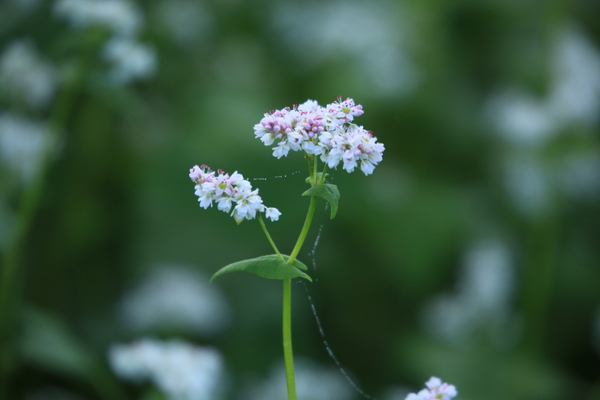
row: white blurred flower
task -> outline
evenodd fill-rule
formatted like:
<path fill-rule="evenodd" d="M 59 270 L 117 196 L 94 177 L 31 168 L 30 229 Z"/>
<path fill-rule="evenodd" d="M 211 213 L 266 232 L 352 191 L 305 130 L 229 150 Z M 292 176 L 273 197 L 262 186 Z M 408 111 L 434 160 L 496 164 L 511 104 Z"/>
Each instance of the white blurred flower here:
<path fill-rule="evenodd" d="M 145 79 L 151 77 L 154 73 L 156 69 L 156 54 L 152 48 L 127 37 L 116 36 L 112 38 L 104 45 L 103 52 L 103 57 L 111 64 L 111 68 L 109 72 L 109 79 L 114 82 L 120 84 L 127 83 L 134 80 Z"/>
<path fill-rule="evenodd" d="M 162 341 L 151 339 L 142 339 L 127 345 L 112 345 L 109 351 L 109 359 L 112 369 L 120 378 L 136 382 L 150 381 L 163 391 L 169 400 L 216 400 L 221 390 L 224 371 L 222 357 L 217 351 L 211 348 L 195 346 L 179 340 Z"/>
<path fill-rule="evenodd" d="M 405 6 L 400 13 L 395 7 L 401 7 L 398 3 L 378 1 L 367 2 L 351 1 L 331 1 L 325 2 L 297 3 L 293 2 L 277 2 L 273 15 L 269 19 L 276 34 L 283 42 L 283 49 L 290 52 L 297 62 L 309 68 L 318 66 L 324 62 L 339 59 L 340 55 L 351 59 L 350 65 L 358 68 L 357 74 L 368 81 L 369 88 L 385 95 L 403 95 L 414 89 L 418 80 L 418 71 L 407 51 L 407 41 L 410 36 L 410 18 L 399 18 L 408 14 Z"/>
<path fill-rule="evenodd" d="M 121 344 L 112 345 L 109 350 L 109 359 L 112 369 L 120 378 L 136 382 L 141 382 L 149 378 L 152 374 L 153 369 L 162 363 L 164 350 L 161 342 L 153 339 L 144 339 L 127 345 Z"/>
<path fill-rule="evenodd" d="M 514 269 L 509 249 L 502 241 L 485 241 L 476 244 L 466 252 L 462 265 L 460 276 L 455 293 L 441 295 L 434 299 L 425 309 L 423 315 L 423 321 L 427 330 L 439 337 L 454 342 L 461 342 L 468 338 L 471 333 L 484 326 L 505 323 L 509 317 L 510 309 L 515 284 Z M 511 338 L 499 338 L 506 341 Z"/>
<path fill-rule="evenodd" d="M 125 296 L 120 303 L 120 316 L 124 325 L 133 331 L 139 332 L 164 327 L 174 328 L 196 333 L 208 335 L 213 335 L 219 332 L 225 327 L 229 320 L 230 311 L 218 287 L 209 284 L 209 280 L 201 274 L 185 267 L 170 266 L 158 269 L 152 272 L 144 281 Z"/>
<path fill-rule="evenodd" d="M 139 8 L 134 2 L 127 0 L 57 0 L 54 6 L 54 11 L 57 15 L 66 19 L 70 22 L 72 26 L 79 28 L 85 28 L 91 26 L 99 26 L 107 28 L 117 34 L 128 35 L 132 35 L 138 32 L 142 25 L 143 21 L 143 17 Z"/>
<path fill-rule="evenodd" d="M 34 108 L 39 108 L 47 105 L 53 96 L 55 91 L 57 82 L 56 70 L 52 64 L 44 60 L 42 56 L 38 53 L 32 41 L 25 39 L 21 39 L 13 42 L 3 51 L 0 60 L 0 95 L 20 100 L 25 102 Z"/>
<path fill-rule="evenodd" d="M 492 95 L 486 106 L 486 112 L 495 130 L 510 143 L 517 145 L 542 145 L 560 130 L 571 124 L 592 125 L 598 123 L 598 111 L 600 107 L 600 55 L 598 51 L 582 32 L 572 27 L 566 27 L 559 35 L 552 51 L 551 70 L 552 79 L 547 97 L 537 98 L 518 89 L 508 88 Z"/>
<path fill-rule="evenodd" d="M 307 400 L 348 400 L 354 398 L 354 392 L 349 384 L 344 379 L 342 373 L 338 370 L 330 368 L 326 368 L 316 363 L 309 360 L 300 358 L 296 360 L 295 365 L 296 391 L 298 399 Z M 250 392 L 246 397 L 250 400 L 279 400 L 287 397 L 287 390 L 285 374 L 285 369 L 283 364 L 276 364 L 272 369 L 269 375 L 265 381 L 250 390 Z"/>
<path fill-rule="evenodd" d="M 557 129 L 559 125 L 555 115 L 553 115 L 542 101 L 524 92 L 512 89 L 508 89 L 492 96 L 487 105 L 487 114 L 492 123 L 503 138 L 516 145 L 538 145 L 545 142 Z"/>
<path fill-rule="evenodd" d="M 582 31 L 573 26 L 568 26 L 558 37 L 553 56 L 552 65 L 555 78 L 552 85 L 547 105 L 550 113 L 556 115 L 566 123 L 572 122 L 591 125 L 598 122 L 600 106 L 600 54 L 593 44 Z"/>
<path fill-rule="evenodd" d="M 23 183 L 27 183 L 30 179 L 38 166 L 45 148 L 48 139 L 47 128 L 43 123 L 37 122 L 10 114 L 0 114 L 0 163 L 5 165 L 16 174 Z"/>

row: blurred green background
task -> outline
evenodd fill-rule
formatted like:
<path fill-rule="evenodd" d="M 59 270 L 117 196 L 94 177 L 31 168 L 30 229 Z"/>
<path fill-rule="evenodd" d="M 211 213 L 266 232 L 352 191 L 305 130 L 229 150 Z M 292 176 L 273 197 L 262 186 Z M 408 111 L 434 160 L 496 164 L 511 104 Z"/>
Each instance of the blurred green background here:
<path fill-rule="evenodd" d="M 372 177 L 337 169 L 329 177 L 341 191 L 340 210 L 332 222 L 322 202 L 301 257 L 316 282 L 293 284 L 293 328 L 295 356 L 309 374 L 299 399 L 355 399 L 402 400 L 434 374 L 457 386 L 460 399 L 600 400 L 600 23 L 600 2 L 589 0 L 561 1 L 241 1 L 153 0 L 133 3 L 123 0 L 83 1 L 6 0 L 0 3 L 0 248 L 3 262 L 0 313 L 2 396 L 6 399 L 169 399 L 150 383 L 131 383 L 111 370 L 108 355 L 112 345 L 146 337 L 175 339 L 218 350 L 224 362 L 218 399 L 279 399 L 269 389 L 281 361 L 281 284 L 245 274 L 228 275 L 209 285 L 210 275 L 228 263 L 272 252 L 256 221 L 236 222 L 216 209 L 199 209 L 187 171 L 196 163 L 243 174 L 283 216 L 268 228 L 283 252 L 291 251 L 307 209 L 305 160 L 295 153 L 279 160 L 252 133 L 265 112 L 314 99 L 324 106 L 340 96 L 353 98 L 366 112 L 355 121 L 374 133 L 387 149 Z"/>

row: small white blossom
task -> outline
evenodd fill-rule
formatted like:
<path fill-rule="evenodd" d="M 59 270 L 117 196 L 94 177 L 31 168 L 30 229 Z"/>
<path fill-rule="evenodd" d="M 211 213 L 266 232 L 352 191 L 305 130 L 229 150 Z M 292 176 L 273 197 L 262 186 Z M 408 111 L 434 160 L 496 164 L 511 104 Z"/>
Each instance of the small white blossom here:
<path fill-rule="evenodd" d="M 263 205 L 262 199 L 258 193 L 258 189 L 253 190 L 250 182 L 244 179 L 242 175 L 236 172 L 230 175 L 220 170 L 217 171 L 218 175 L 208 167 L 205 164 L 200 167 L 195 166 L 191 169 L 189 175 L 191 180 L 196 183 L 195 192 L 199 199 L 200 206 L 205 209 L 213 205 L 213 201 L 217 201 L 217 208 L 222 211 L 229 212 L 233 206 L 231 214 L 238 224 L 247 219 L 254 219 L 260 212 L 265 212 L 265 216 L 273 221 L 277 221 L 281 213 L 275 208 L 269 208 Z"/>
<path fill-rule="evenodd" d="M 267 218 L 269 218 L 273 221 L 277 221 L 279 217 L 281 214 L 278 209 L 274 208 L 266 208 L 266 212 L 265 213 Z"/>
<path fill-rule="evenodd" d="M 427 389 L 423 389 L 416 394 L 415 393 L 411 393 L 407 396 L 405 400 L 450 400 L 455 397 L 456 397 L 458 393 L 454 385 L 442 382 L 439 378 L 435 377 L 431 377 L 426 383 Z"/>

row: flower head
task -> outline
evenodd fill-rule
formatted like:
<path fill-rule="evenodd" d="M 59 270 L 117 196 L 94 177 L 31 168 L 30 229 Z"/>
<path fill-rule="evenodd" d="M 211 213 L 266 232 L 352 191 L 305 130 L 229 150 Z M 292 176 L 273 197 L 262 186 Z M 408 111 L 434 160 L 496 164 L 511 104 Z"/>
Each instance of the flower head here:
<path fill-rule="evenodd" d="M 129 344 L 113 344 L 109 351 L 109 361 L 114 372 L 120 378 L 137 383 L 151 381 L 164 393 L 167 398 L 174 400 L 211 400 L 218 397 L 219 388 L 222 383 L 224 369 L 222 355 L 212 348 L 196 346 L 179 340 L 162 341 L 148 338 L 144 338 Z"/>
<path fill-rule="evenodd" d="M 307 154 L 320 156 L 321 160 L 331 168 L 335 168 L 341 161 L 345 170 L 350 173 L 359 165 L 365 175 L 371 174 L 376 166 L 382 159 L 384 147 L 369 131 L 352 123 L 354 118 L 363 114 L 362 106 L 355 104 L 353 99 L 349 98 L 344 100 L 338 97 L 338 101 L 321 108 L 315 100 L 308 100 L 300 105 L 273 111 L 264 115 L 260 123 L 254 126 L 255 136 L 268 146 L 275 144 L 273 155 L 278 158 L 285 156 L 291 151 L 303 151 Z"/>
<path fill-rule="evenodd" d="M 216 174 L 208 166 L 204 165 L 198 167 L 197 165 L 190 169 L 189 178 L 196 183 L 195 192 L 199 199 L 200 206 L 206 209 L 216 201 L 218 210 L 229 213 L 233 207 L 231 214 L 238 224 L 247 219 L 252 219 L 256 217 L 258 213 L 265 212 L 266 217 L 276 222 L 281 214 L 277 209 L 264 206 L 262 199 L 258 193 L 258 189 L 253 189 L 249 181 L 245 180 L 243 176 L 236 171 L 230 175 L 219 169 Z"/>
<path fill-rule="evenodd" d="M 431 377 L 425 384 L 428 389 L 423 389 L 416 394 L 414 393 L 409 394 L 404 400 L 450 400 L 455 397 L 456 397 L 458 393 L 454 385 L 449 384 L 441 381 L 441 379 L 436 377 Z"/>

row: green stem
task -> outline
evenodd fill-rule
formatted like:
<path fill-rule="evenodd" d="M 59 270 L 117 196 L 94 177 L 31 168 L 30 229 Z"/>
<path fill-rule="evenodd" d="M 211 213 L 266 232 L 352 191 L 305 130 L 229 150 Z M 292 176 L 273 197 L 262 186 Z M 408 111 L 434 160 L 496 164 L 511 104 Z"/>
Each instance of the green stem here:
<path fill-rule="evenodd" d="M 260 213 L 259 212 L 258 219 L 260 224 L 269 242 L 276 253 L 279 257 L 281 259 L 283 259 L 277 247 L 271 237 L 268 231 Z"/>
<path fill-rule="evenodd" d="M 283 279 L 283 346 L 286 377 L 288 397 L 288 400 L 296 400 L 295 378 L 293 358 L 291 322 L 291 279 Z"/>
<path fill-rule="evenodd" d="M 37 167 L 30 181 L 24 190 L 19 201 L 16 221 L 10 242 L 3 257 L 3 264 L 0 273 L 0 347 L 3 351 L 0 355 L 0 400 L 6 399 L 9 391 L 8 384 L 15 362 L 15 339 L 22 300 L 22 273 L 18 268 L 22 268 L 24 248 L 42 197 L 46 176 L 51 167 L 57 150 L 66 137 L 65 127 L 76 103 L 76 99 L 82 89 L 86 77 L 91 68 L 97 50 L 104 37 L 100 32 L 90 47 L 83 55 L 79 69 L 71 81 L 66 83 L 59 94 L 50 113 L 48 124 L 47 139 Z"/>
<path fill-rule="evenodd" d="M 22 193 L 19 203 L 16 220 L 11 239 L 4 254 L 2 269 L 0 273 L 0 346 L 2 353 L 0 360 L 0 399 L 5 399 L 8 391 L 8 380 L 15 362 L 14 343 L 22 299 L 22 285 L 21 281 L 22 275 L 18 268 L 22 266 L 23 250 L 42 196 L 46 175 L 51 166 L 58 147 L 64 138 L 64 127 L 74 104 L 77 87 L 66 87 L 60 94 L 51 113 L 45 145 L 35 172 Z"/>
<path fill-rule="evenodd" d="M 305 220 L 304 225 L 301 231 L 295 246 L 287 261 L 290 265 L 294 262 L 297 256 L 300 251 L 308 233 L 316 209 L 317 197 L 311 195 L 311 199 L 307 215 Z"/>
<path fill-rule="evenodd" d="M 323 170 L 320 181 L 317 184 L 317 186 L 320 186 L 324 184 L 325 182 L 327 166 L 327 164 L 325 164 Z"/>
<path fill-rule="evenodd" d="M 292 345 L 291 328 L 291 279 L 284 279 L 283 304 L 283 339 L 284 357 L 288 395 L 288 400 L 295 400 L 296 398 Z M 316 209 L 317 197 L 311 196 L 309 208 L 303 227 L 295 246 L 287 262 L 291 265 L 296 258 L 306 238 L 308 232 Z"/>

